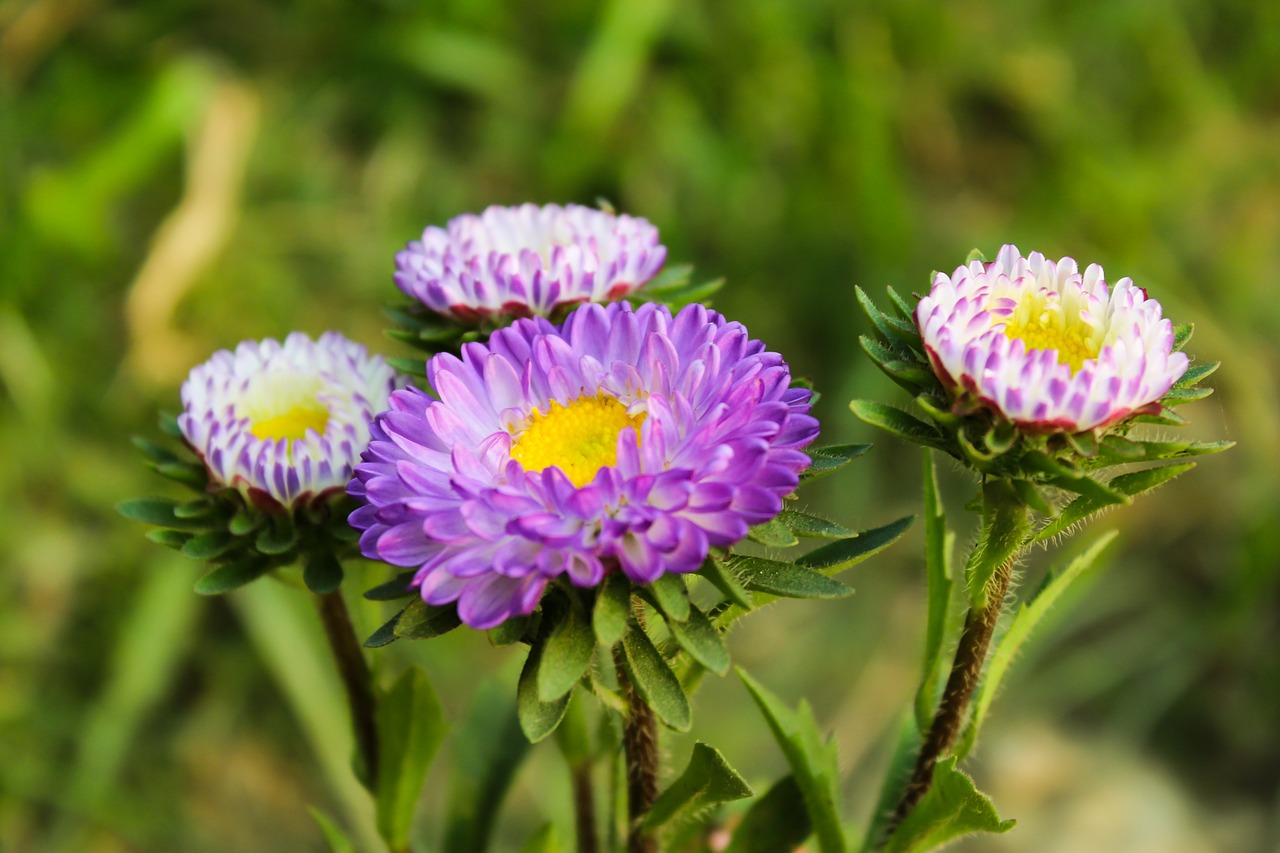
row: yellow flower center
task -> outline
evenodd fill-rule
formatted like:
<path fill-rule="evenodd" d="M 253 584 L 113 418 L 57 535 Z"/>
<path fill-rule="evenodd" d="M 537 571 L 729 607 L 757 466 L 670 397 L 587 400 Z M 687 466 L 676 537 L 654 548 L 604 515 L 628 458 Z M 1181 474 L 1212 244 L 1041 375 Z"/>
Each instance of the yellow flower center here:
<path fill-rule="evenodd" d="M 547 413 L 535 411 L 531 414 L 528 426 L 514 439 L 510 456 L 520 463 L 526 471 L 535 472 L 553 466 L 561 469 L 575 486 L 582 487 L 589 483 L 601 468 L 617 464 L 617 438 L 624 427 L 635 427 L 638 445 L 640 428 L 645 415 L 629 416 L 624 406 L 615 399 L 599 394 L 591 397 L 582 397 L 565 406 L 553 401 Z"/>
<path fill-rule="evenodd" d="M 1055 352 L 1058 362 L 1069 365 L 1073 373 L 1078 371 L 1086 360 L 1096 358 L 1101 350 L 1104 331 L 1078 311 L 1066 309 L 1057 295 L 1038 291 L 1024 294 L 1019 300 L 1013 316 L 1006 322 L 1004 333 L 1009 339 L 1021 339 L 1029 350 L 1051 350 Z"/>
<path fill-rule="evenodd" d="M 291 441 L 303 438 L 309 428 L 323 435 L 328 421 L 328 410 L 316 403 L 312 402 L 296 405 L 280 414 L 251 422 L 250 430 L 257 438 L 267 440 L 287 439 Z"/>

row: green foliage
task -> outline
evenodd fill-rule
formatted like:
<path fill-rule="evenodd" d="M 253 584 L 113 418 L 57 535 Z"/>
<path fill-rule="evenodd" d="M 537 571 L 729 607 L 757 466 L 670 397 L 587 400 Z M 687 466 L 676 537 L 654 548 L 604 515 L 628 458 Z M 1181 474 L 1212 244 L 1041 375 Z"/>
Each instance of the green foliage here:
<path fill-rule="evenodd" d="M 660 794 L 641 822 L 646 829 L 657 830 L 688 820 L 717 805 L 752 796 L 754 792 L 748 783 L 727 762 L 719 751 L 701 742 L 696 742 L 685 770 Z"/>
<path fill-rule="evenodd" d="M 664 724 L 678 731 L 687 731 L 691 724 L 691 711 L 688 698 L 676 675 L 643 629 L 632 622 L 623 638 L 622 643 L 628 676 L 642 698 Z"/>
<path fill-rule="evenodd" d="M 567 692 L 546 701 L 541 699 L 539 672 L 545 660 L 549 666 L 555 666 L 558 662 L 551 660 L 546 653 L 549 640 L 547 633 L 542 633 L 532 644 L 520 675 L 517 691 L 517 710 L 521 727 L 525 735 L 531 743 L 536 743 L 554 732 L 563 718 L 571 695 Z"/>
<path fill-rule="evenodd" d="M 1000 820 L 990 799 L 976 790 L 970 777 L 955 768 L 956 759 L 952 757 L 939 762 L 935 769 L 933 782 L 928 792 L 918 805 L 899 825 L 883 848 L 884 853 L 921 853 L 938 848 L 957 838 L 976 833 L 1005 833 L 1014 826 L 1014 820 Z"/>
<path fill-rule="evenodd" d="M 596 644 L 591 624 L 584 613 L 576 606 L 570 608 L 552 627 L 538 661 L 536 680 L 538 700 L 543 703 L 552 703 L 565 696 L 581 678 L 591 662 Z"/>
<path fill-rule="evenodd" d="M 727 565 L 746 589 L 775 596 L 794 598 L 839 598 L 852 594 L 853 590 L 846 585 L 818 571 L 796 563 L 788 563 L 757 557 L 740 555 L 731 558 Z"/>
<path fill-rule="evenodd" d="M 597 592 L 593 613 L 592 625 L 598 644 L 611 649 L 624 636 L 631 609 L 630 598 L 632 585 L 622 572 L 616 572 L 607 576 Z"/>
<path fill-rule="evenodd" d="M 424 672 L 415 666 L 405 670 L 389 689 L 379 696 L 377 708 L 377 726 L 379 749 L 378 775 L 376 787 L 376 813 L 379 832 L 391 851 L 407 848 L 412 823 L 427 771 L 448 729 L 441 704 Z"/>
<path fill-rule="evenodd" d="M 924 493 L 925 561 L 927 585 L 927 616 L 922 677 L 915 701 L 916 724 L 919 731 L 926 732 L 935 709 L 942 686 L 942 650 L 948 646 L 953 584 L 950 557 L 955 537 L 946 527 L 944 511 L 939 498 L 933 452 L 925 450 Z"/>
<path fill-rule="evenodd" d="M 990 480 L 983 484 L 982 526 L 979 541 L 971 551 L 965 566 L 965 581 L 973 608 L 986 607 L 989 581 L 1000 566 L 1015 558 L 1031 531 L 1029 512 L 1009 483 L 1001 480 Z"/>
<path fill-rule="evenodd" d="M 762 796 L 754 802 L 734 831 L 727 853 L 773 853 L 795 850 L 813 831 L 806 807 L 803 793 L 794 775 L 788 775 L 776 783 Z"/>

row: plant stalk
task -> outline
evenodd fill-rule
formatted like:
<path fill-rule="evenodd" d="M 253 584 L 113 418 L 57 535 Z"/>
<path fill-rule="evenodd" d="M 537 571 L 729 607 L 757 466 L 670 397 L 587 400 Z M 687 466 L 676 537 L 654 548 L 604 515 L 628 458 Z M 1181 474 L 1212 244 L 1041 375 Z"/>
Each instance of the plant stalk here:
<path fill-rule="evenodd" d="M 623 740 L 627 774 L 627 792 L 629 827 L 626 853 L 658 853 L 657 840 L 641 827 L 641 821 L 657 798 L 659 761 L 657 720 L 653 712 L 639 695 L 627 674 L 624 657 L 620 646 L 615 646 L 614 656 L 620 690 L 627 704 L 627 713 L 624 720 Z"/>
<path fill-rule="evenodd" d="M 377 784 L 379 765 L 379 751 L 376 721 L 376 700 L 373 692 L 370 671 L 364 657 L 347 608 L 339 590 L 317 596 L 318 608 L 332 654 L 347 695 L 356 745 L 363 765 L 367 788 L 374 792 Z"/>

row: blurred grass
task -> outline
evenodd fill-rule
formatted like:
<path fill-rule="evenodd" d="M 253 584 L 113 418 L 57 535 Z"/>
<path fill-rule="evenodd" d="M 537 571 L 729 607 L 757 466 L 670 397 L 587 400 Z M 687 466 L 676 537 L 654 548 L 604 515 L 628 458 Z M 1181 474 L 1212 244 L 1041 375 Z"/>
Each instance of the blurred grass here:
<path fill-rule="evenodd" d="M 1038 719 L 1086 742 L 1113 738 L 1168 771 L 1212 839 L 1226 813 L 1259 827 L 1229 849 L 1275 846 L 1280 699 L 1279 405 L 1280 133 L 1280 6 L 1262 2 L 856 2 L 744 0 L 733 4 L 564 0 L 550 4 L 365 2 L 108 4 L 84 0 L 0 0 L 0 498 L 0 849 L 320 849 L 307 802 L 348 823 L 332 709 L 303 711 L 286 641 L 256 629 L 254 593 L 228 604 L 193 600 L 184 589 L 197 575 L 111 513 L 117 499 L 164 490 L 131 456 L 127 434 L 151 431 L 153 409 L 177 406 L 176 387 L 193 363 L 244 338 L 336 328 L 387 352 L 377 306 L 391 295 L 391 255 L 426 225 L 495 202 L 608 200 L 659 225 L 672 255 L 730 280 L 719 303 L 819 384 L 828 439 L 878 441 L 876 452 L 804 499 L 849 524 L 877 525 L 916 506 L 917 456 L 856 424 L 843 404 L 850 396 L 898 398 L 858 352 L 853 284 L 918 291 L 975 245 L 992 252 L 1001 242 L 1096 262 L 1153 290 L 1174 318 L 1196 322 L 1195 353 L 1224 361 L 1216 396 L 1190 410 L 1196 435 L 1241 442 L 1174 486 L 1107 520 L 1123 529 L 1116 563 L 1016 666 L 992 722 Z M 923 599 L 918 539 L 861 569 L 854 600 L 773 609 L 734 635 L 735 655 L 785 698 L 807 693 L 840 738 L 852 803 L 865 809 L 894 715 L 911 693 Z M 700 698 L 697 729 L 758 783 L 782 769 L 739 686 L 714 679 Z M 476 670 L 495 671 L 511 654 L 463 635 L 387 650 L 385 666 L 413 657 L 429 667 L 454 718 L 469 704 Z M 544 787 L 518 783 L 504 845 L 550 816 L 568 827 Z M 957 510 L 969 487 L 953 473 L 942 488 Z M 554 758 L 535 757 L 531 771 L 557 772 Z M 433 802 L 447 776 L 436 770 L 427 786 Z M 1021 827 L 1008 842 L 1040 850 Z"/>

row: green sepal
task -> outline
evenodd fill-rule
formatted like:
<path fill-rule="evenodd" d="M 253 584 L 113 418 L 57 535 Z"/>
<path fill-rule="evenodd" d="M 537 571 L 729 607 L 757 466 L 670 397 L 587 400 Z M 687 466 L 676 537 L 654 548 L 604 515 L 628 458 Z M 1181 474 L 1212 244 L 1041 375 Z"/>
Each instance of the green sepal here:
<path fill-rule="evenodd" d="M 777 782 L 761 797 L 755 801 L 734 830 L 732 839 L 725 853 L 775 853 L 796 850 L 812 832 L 812 825 L 807 812 L 803 795 L 794 775 L 788 775 Z"/>
<path fill-rule="evenodd" d="M 748 538 L 765 546 L 779 548 L 787 548 L 798 544 L 798 540 L 790 529 L 776 517 L 763 523 L 751 527 L 748 532 Z"/>
<path fill-rule="evenodd" d="M 971 603 L 976 610 L 986 606 L 989 581 L 1001 565 L 1014 558 L 1026 541 L 1031 529 L 1028 509 L 1007 480 L 989 479 L 982 487 L 982 526 L 978 542 L 971 551 L 965 569 L 965 579 Z"/>
<path fill-rule="evenodd" d="M 872 445 L 868 444 L 844 444 L 805 449 L 810 458 L 811 465 L 799 475 L 801 482 L 808 482 L 822 478 L 838 470 L 870 450 Z"/>
<path fill-rule="evenodd" d="M 132 499 L 119 502 L 116 506 L 117 512 L 123 517 L 160 527 L 195 530 L 208 528 L 208 524 L 196 519 L 178 517 L 175 511 L 179 505 L 177 501 L 165 498 L 154 497 Z"/>
<path fill-rule="evenodd" d="M 229 552 L 239 544 L 236 538 L 221 529 L 198 534 L 187 541 L 182 548 L 183 555 L 191 559 L 202 561 L 213 560 Z"/>
<path fill-rule="evenodd" d="M 185 437 L 179 425 L 177 416 L 167 412 L 158 413 L 157 422 L 160 431 L 172 438 L 185 441 Z"/>
<path fill-rule="evenodd" d="M 979 248 L 973 248 L 967 255 L 964 264 L 965 266 L 969 266 L 975 261 L 985 264 L 988 261 L 985 255 Z"/>
<path fill-rule="evenodd" d="M 297 545 L 298 541 L 297 531 L 290 518 L 273 519 L 273 523 L 264 528 L 255 538 L 254 547 L 258 552 L 268 555 L 279 555 L 287 553 Z"/>
<path fill-rule="evenodd" d="M 641 590 L 650 594 L 654 603 L 670 621 L 682 622 L 689 618 L 691 608 L 685 578 L 679 574 L 664 574 Z"/>
<path fill-rule="evenodd" d="M 631 295 L 642 294 L 649 296 L 661 296 L 666 293 L 680 290 L 688 286 L 691 280 L 694 269 L 693 264 L 683 263 L 666 265 L 659 274 L 643 287 Z"/>
<path fill-rule="evenodd" d="M 461 621 L 455 604 L 439 605 L 428 604 L 420 598 L 416 598 L 400 612 L 394 631 L 395 635 L 400 638 L 416 640 L 433 638 L 447 633 L 460 625 Z"/>
<path fill-rule="evenodd" d="M 688 764 L 682 774 L 660 793 L 642 819 L 641 825 L 648 830 L 656 830 L 671 824 L 677 824 L 717 805 L 754 796 L 754 791 L 738 772 L 731 767 L 720 752 L 700 741 L 695 743 Z"/>
<path fill-rule="evenodd" d="M 706 302 L 709 298 L 722 289 L 725 283 L 725 278 L 718 278 L 703 282 L 690 284 L 682 288 L 669 290 L 662 294 L 660 298 L 655 298 L 655 294 L 645 293 L 643 288 L 635 294 L 648 301 L 660 302 L 671 308 L 673 312 L 695 302 Z"/>
<path fill-rule="evenodd" d="M 921 801 L 896 829 L 883 849 L 883 853 L 922 853 L 933 850 L 963 836 L 981 832 L 996 834 L 1007 832 L 1015 825 L 1015 821 L 1000 819 L 990 798 L 976 790 L 971 778 L 955 768 L 957 758 L 953 756 L 939 762 L 935 769 L 932 784 Z"/>
<path fill-rule="evenodd" d="M 546 637 L 545 633 L 532 643 L 518 681 L 516 706 L 521 729 L 530 743 L 537 743 L 553 733 L 565 715 L 570 698 L 569 691 L 550 701 L 544 701 L 539 698 L 538 673 L 545 659 Z"/>
<path fill-rule="evenodd" d="M 736 555 L 729 559 L 727 565 L 747 589 L 775 596 L 791 598 L 841 598 L 852 594 L 853 590 L 845 584 L 814 569 L 794 563 L 782 562 L 754 556 Z"/>
<path fill-rule="evenodd" d="M 376 724 L 378 736 L 378 776 L 375 788 L 376 821 L 380 834 L 391 850 L 408 850 L 412 822 L 427 771 L 445 735 L 447 728 L 442 706 L 424 672 L 419 667 L 410 667 L 377 699 Z"/>
<path fill-rule="evenodd" d="M 204 498 L 177 504 L 172 511 L 176 518 L 187 520 L 208 520 L 219 516 L 224 512 L 225 508 Z"/>
<path fill-rule="evenodd" d="M 153 463 L 168 463 L 181 461 L 177 455 L 168 449 L 158 445 L 141 436 L 134 435 L 130 437 L 131 443 Z"/>
<path fill-rule="evenodd" d="M 180 551 L 184 546 L 195 534 L 185 531 L 177 530 L 170 528 L 161 528 L 147 531 L 145 535 L 147 539 L 158 544 Z"/>
<path fill-rule="evenodd" d="M 337 590 L 343 581 L 344 571 L 340 562 L 330 550 L 316 550 L 306 554 L 304 561 L 303 580 L 308 589 L 316 594 L 323 595 Z"/>
<path fill-rule="evenodd" d="M 262 522 L 263 516 L 259 513 L 251 512 L 241 507 L 231 518 L 227 524 L 227 530 L 234 536 L 245 536 L 252 532 Z"/>
<path fill-rule="evenodd" d="M 793 711 L 739 666 L 736 671 L 764 716 L 796 780 L 822 853 L 845 853 L 847 845 L 838 812 L 839 792 L 839 774 L 834 743 L 823 739 L 808 703 L 802 700 L 797 710 Z"/>
<path fill-rule="evenodd" d="M 839 573 L 877 554 L 899 539 L 914 521 L 914 516 L 905 516 L 886 525 L 860 532 L 851 537 L 838 540 L 809 552 L 796 559 L 795 565 L 812 569 L 826 575 Z"/>
<path fill-rule="evenodd" d="M 1219 361 L 1190 366 L 1180 379 L 1174 383 L 1173 388 L 1178 389 L 1192 387 L 1217 371 L 1221 364 L 1220 360 Z"/>
<path fill-rule="evenodd" d="M 1107 504 L 1122 504 L 1127 503 L 1126 497 L 1088 475 L 1080 472 L 1040 452 L 1024 454 L 1023 461 L 1028 468 L 1043 475 L 1049 483 L 1065 490 L 1088 496 Z"/>
<path fill-rule="evenodd" d="M 1173 327 L 1173 342 L 1172 347 L 1173 351 L 1181 351 L 1186 345 L 1192 337 L 1194 330 L 1194 324 L 1180 324 Z"/>
<path fill-rule="evenodd" d="M 394 578 L 370 589 L 363 593 L 363 599 L 374 601 L 390 601 L 408 597 L 417 592 L 409 585 L 417 572 L 415 568 L 397 574 Z"/>
<path fill-rule="evenodd" d="M 886 291 L 889 297 L 895 311 L 901 319 L 914 323 L 914 317 L 915 309 L 901 296 L 891 287 L 886 287 Z"/>
<path fill-rule="evenodd" d="M 860 306 L 884 342 L 891 344 L 895 342 L 908 343 L 914 339 L 919 339 L 914 325 L 904 325 L 902 321 L 897 318 L 883 315 L 863 290 L 855 285 L 855 294 Z"/>
<path fill-rule="evenodd" d="M 531 615 L 522 615 L 509 618 L 486 632 L 489 642 L 497 647 L 511 645 L 523 641 L 531 642 L 537 631 L 530 631 L 537 627 Z"/>
<path fill-rule="evenodd" d="M 1235 441 L 1199 442 L 1177 442 L 1135 441 L 1127 439 L 1120 439 L 1123 444 L 1104 441 L 1102 447 L 1102 455 L 1105 459 L 1104 464 L 1119 464 L 1131 462 L 1143 462 L 1164 461 L 1208 455 L 1221 452 L 1234 446 Z"/>
<path fill-rule="evenodd" d="M 641 627 L 632 621 L 622 641 L 628 674 L 635 688 L 646 703 L 664 724 L 678 731 L 687 731 L 691 724 L 691 711 L 685 691 L 667 662 Z"/>
<path fill-rule="evenodd" d="M 1053 516 L 1056 512 L 1035 484 L 1029 480 L 1021 479 L 1015 479 L 1010 481 L 1019 499 L 1026 505 L 1041 515 L 1047 517 Z"/>
<path fill-rule="evenodd" d="M 937 449 L 946 449 L 941 436 L 934 427 L 914 416 L 892 406 L 868 400 L 855 400 L 850 402 L 850 408 L 856 416 L 865 422 L 906 440 Z"/>
<path fill-rule="evenodd" d="M 1160 426 L 1180 427 L 1188 425 L 1189 421 L 1172 408 L 1165 406 L 1158 413 L 1138 415 L 1131 419 L 1134 424 L 1139 423 L 1152 424 Z"/>
<path fill-rule="evenodd" d="M 1215 390 L 1211 387 L 1173 387 L 1159 401 L 1166 406 L 1179 406 L 1204 399 L 1212 395 Z"/>
<path fill-rule="evenodd" d="M 201 491 L 208 486 L 208 473 L 202 464 L 177 461 L 179 462 L 147 462 L 148 466 L 164 477 Z"/>
<path fill-rule="evenodd" d="M 722 559 L 713 553 L 704 562 L 697 574 L 707 580 L 719 590 L 730 603 L 745 610 L 751 610 L 754 606 L 753 598 L 734 572 L 730 570 Z"/>
<path fill-rule="evenodd" d="M 692 605 L 687 620 L 680 621 L 668 619 L 667 624 L 673 639 L 693 660 L 721 676 L 726 674 L 730 666 L 730 655 L 721 635 L 708 616 L 700 609 Z"/>
<path fill-rule="evenodd" d="M 1184 463 L 1147 469 L 1118 476 L 1109 482 L 1109 486 L 1129 498 L 1155 488 L 1192 469 L 1196 463 Z M 1055 519 L 1035 534 L 1031 541 L 1040 542 L 1062 533 L 1091 515 L 1111 505 L 1082 495 L 1066 506 Z"/>
<path fill-rule="evenodd" d="M 422 378 L 426 378 L 426 360 L 421 358 L 391 357 L 385 357 L 384 361 L 395 371 L 409 375 Z"/>
<path fill-rule="evenodd" d="M 620 570 L 607 575 L 597 590 L 592 616 L 592 626 L 597 642 L 606 648 L 611 648 L 621 640 L 626 631 L 627 622 L 631 609 L 630 599 L 632 586 L 628 578 Z"/>
<path fill-rule="evenodd" d="M 948 403 L 929 394 L 921 394 L 913 399 L 917 406 L 933 420 L 950 430 L 959 430 L 964 422 L 964 418 L 952 411 Z"/>
<path fill-rule="evenodd" d="M 210 596 L 222 594 L 251 582 L 272 569 L 272 562 L 256 556 L 254 556 L 217 566 L 200 578 L 194 585 L 194 590 L 197 594 Z"/>
<path fill-rule="evenodd" d="M 552 703 L 568 694 L 590 666 L 596 644 L 592 626 L 586 615 L 576 604 L 562 610 L 547 636 L 536 674 L 537 698 L 541 703 Z"/>
<path fill-rule="evenodd" d="M 800 511 L 784 509 L 777 517 L 777 521 L 783 524 L 795 535 L 808 538 L 843 539 L 857 536 L 858 533 L 834 522 Z"/>
<path fill-rule="evenodd" d="M 324 812 L 315 806 L 307 806 L 308 810 L 324 837 L 330 853 L 356 853 L 356 847 L 354 843 L 342 830 L 335 821 Z"/>

